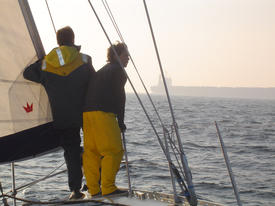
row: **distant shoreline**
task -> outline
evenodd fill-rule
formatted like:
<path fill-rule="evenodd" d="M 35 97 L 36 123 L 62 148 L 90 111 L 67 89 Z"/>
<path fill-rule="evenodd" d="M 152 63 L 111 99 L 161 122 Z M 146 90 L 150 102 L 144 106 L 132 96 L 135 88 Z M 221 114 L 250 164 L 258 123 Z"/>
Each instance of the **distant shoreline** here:
<path fill-rule="evenodd" d="M 168 85 L 168 89 L 170 94 L 173 95 L 190 96 L 199 97 L 216 97 L 237 98 L 262 99 L 275 99 L 275 87 L 265 87 L 267 88 L 261 87 L 207 87 L 185 86 L 174 86 Z M 163 86 L 152 86 L 150 91 L 154 94 L 165 94 L 165 91 Z"/>

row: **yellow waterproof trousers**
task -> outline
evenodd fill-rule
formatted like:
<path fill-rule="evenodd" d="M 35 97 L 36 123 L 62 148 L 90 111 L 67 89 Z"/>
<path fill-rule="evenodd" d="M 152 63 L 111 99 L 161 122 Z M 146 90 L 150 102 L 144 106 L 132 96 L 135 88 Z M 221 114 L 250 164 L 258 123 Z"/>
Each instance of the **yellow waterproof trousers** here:
<path fill-rule="evenodd" d="M 100 111 L 93 111 L 89 112 L 83 112 L 83 123 L 84 143 L 83 166 L 85 176 L 89 192 L 92 196 L 100 192 L 100 180 L 101 182 L 101 189 L 102 195 L 108 194 L 116 190 L 115 181 L 116 175 L 119 169 L 123 154 L 123 150 L 120 131 L 115 115 L 112 113 L 108 113 Z"/>

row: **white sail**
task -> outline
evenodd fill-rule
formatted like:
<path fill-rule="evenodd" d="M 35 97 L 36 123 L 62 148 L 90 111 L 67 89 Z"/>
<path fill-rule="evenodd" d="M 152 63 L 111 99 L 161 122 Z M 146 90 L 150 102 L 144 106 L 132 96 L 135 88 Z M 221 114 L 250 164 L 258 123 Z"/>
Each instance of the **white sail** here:
<path fill-rule="evenodd" d="M 37 32 L 30 13 L 27 1 L 23 0 L 1 0 L 0 15 L 0 92 L 1 96 L 0 101 L 0 138 L 4 136 L 30 128 L 47 122 L 51 120 L 51 116 L 47 97 L 43 87 L 38 84 L 33 83 L 26 80 L 22 77 L 22 73 L 25 67 L 37 59 L 37 52 L 40 57 L 43 53 L 43 47 L 34 41 L 37 36 Z M 27 25 L 25 21 L 29 21 Z"/>

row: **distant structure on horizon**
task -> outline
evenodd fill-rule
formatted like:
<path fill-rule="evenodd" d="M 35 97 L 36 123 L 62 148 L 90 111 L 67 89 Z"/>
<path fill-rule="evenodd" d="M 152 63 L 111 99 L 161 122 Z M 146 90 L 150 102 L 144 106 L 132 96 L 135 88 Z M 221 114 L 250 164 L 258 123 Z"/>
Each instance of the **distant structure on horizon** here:
<path fill-rule="evenodd" d="M 275 99 L 275 87 L 266 88 L 254 87 L 211 87 L 179 86 L 174 86 L 173 87 L 171 78 L 166 78 L 166 81 L 168 88 L 170 94 L 173 95 L 190 96 L 195 97 L 212 97 L 235 98 L 239 98 L 260 99 Z M 153 86 L 152 85 L 151 90 L 153 94 L 165 94 L 165 91 L 161 77 L 159 77 L 159 81 L 157 86 Z"/>

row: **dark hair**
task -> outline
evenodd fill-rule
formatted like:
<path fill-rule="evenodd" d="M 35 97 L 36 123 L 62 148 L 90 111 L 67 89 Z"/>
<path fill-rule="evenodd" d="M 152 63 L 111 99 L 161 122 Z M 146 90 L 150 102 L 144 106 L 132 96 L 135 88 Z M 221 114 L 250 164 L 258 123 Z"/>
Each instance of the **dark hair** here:
<path fill-rule="evenodd" d="M 109 47 L 107 51 L 107 62 L 114 63 L 112 62 L 117 62 L 116 55 L 114 51 L 113 52 L 113 47 L 118 55 L 119 56 L 125 51 L 127 51 L 127 45 L 125 43 L 117 42 L 116 43 Z"/>
<path fill-rule="evenodd" d="M 59 46 L 66 45 L 70 46 L 73 45 L 74 45 L 74 33 L 71 27 L 67 26 L 58 30 L 56 35 L 57 39 L 57 42 Z"/>

